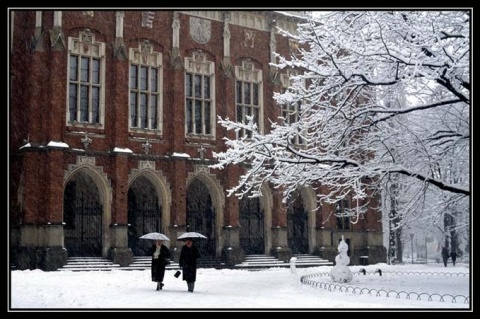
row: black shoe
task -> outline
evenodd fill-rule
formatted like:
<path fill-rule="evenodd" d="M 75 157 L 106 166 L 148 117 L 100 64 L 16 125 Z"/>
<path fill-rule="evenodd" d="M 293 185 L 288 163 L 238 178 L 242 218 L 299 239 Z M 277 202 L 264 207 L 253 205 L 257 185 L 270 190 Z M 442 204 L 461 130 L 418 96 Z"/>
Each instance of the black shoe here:
<path fill-rule="evenodd" d="M 161 291 L 164 285 L 163 283 L 160 283 L 160 288 L 159 288 Z"/>
<path fill-rule="evenodd" d="M 161 290 L 161 283 L 159 282 L 157 282 L 157 286 L 156 290 L 159 291 L 157 290 Z"/>

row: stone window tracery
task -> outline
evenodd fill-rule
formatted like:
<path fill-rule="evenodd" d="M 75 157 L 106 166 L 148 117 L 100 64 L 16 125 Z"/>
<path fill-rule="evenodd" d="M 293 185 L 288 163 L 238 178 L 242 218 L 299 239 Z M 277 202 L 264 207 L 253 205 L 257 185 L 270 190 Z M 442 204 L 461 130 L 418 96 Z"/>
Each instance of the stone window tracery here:
<path fill-rule="evenodd" d="M 67 125 L 76 125 L 81 124 L 85 126 L 93 125 L 96 126 L 102 126 L 104 122 L 104 98 L 105 76 L 105 44 L 100 42 L 95 41 L 95 34 L 86 29 L 86 30 L 79 32 L 79 38 L 68 37 L 68 50 L 69 54 L 68 65 L 68 88 Z"/>
<path fill-rule="evenodd" d="M 263 126 L 262 124 L 263 120 L 263 93 L 262 70 L 256 69 L 254 63 L 248 59 L 242 60 L 242 66 L 235 66 L 236 82 L 236 121 L 246 123 L 247 121 L 247 116 L 253 116 L 255 122 L 259 125 L 259 129 L 262 130 Z M 251 133 L 244 129 L 242 129 L 237 133 L 239 138 L 245 136 L 251 137 Z"/>
<path fill-rule="evenodd" d="M 214 95 L 214 71 L 215 69 L 214 62 L 208 61 L 205 53 L 201 51 L 195 51 L 191 57 L 185 58 L 185 131 L 187 135 L 198 137 L 208 137 L 210 138 L 214 136 L 215 102 Z"/>
<path fill-rule="evenodd" d="M 162 95 L 162 89 L 163 85 L 162 76 L 163 72 L 162 65 L 162 53 L 154 51 L 153 46 L 147 41 L 140 43 L 137 49 L 130 48 L 129 97 L 129 129 L 151 131 L 157 132 L 162 130 L 162 112 L 163 108 Z"/>

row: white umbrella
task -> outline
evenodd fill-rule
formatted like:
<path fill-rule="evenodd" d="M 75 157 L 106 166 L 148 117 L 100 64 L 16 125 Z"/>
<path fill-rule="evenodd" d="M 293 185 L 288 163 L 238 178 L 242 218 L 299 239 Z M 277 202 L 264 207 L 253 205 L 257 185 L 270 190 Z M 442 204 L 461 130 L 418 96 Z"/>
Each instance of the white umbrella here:
<path fill-rule="evenodd" d="M 170 239 L 165 235 L 161 233 L 155 232 L 150 232 L 152 233 L 148 233 L 138 238 L 143 239 L 160 240 L 170 241 Z"/>
<path fill-rule="evenodd" d="M 188 239 L 198 238 L 207 239 L 207 237 L 200 233 L 196 232 L 188 232 L 184 233 L 177 238 L 177 240 L 183 240 L 181 241 Z"/>

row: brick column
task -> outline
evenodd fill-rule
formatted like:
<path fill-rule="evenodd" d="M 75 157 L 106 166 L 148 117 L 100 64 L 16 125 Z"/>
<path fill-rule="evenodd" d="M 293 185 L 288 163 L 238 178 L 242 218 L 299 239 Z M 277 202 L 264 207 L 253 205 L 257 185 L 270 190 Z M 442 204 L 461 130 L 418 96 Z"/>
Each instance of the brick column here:
<path fill-rule="evenodd" d="M 16 258 L 17 269 L 31 269 L 40 268 L 44 270 L 55 270 L 65 264 L 67 256 L 63 246 L 63 156 L 64 148 L 60 147 L 44 148 L 50 141 L 63 142 L 65 111 L 65 92 L 66 70 L 64 60 L 65 48 L 61 26 L 61 22 L 57 22 L 50 34 L 56 36 L 51 44 L 51 54 L 47 57 L 43 51 L 43 45 L 36 45 L 32 54 L 30 72 L 28 77 L 29 87 L 26 108 L 30 118 L 28 122 L 28 140 L 32 148 L 26 150 L 23 157 L 24 173 L 24 182 L 23 205 L 24 212 L 20 234 L 20 248 Z M 35 36 L 38 40 L 42 40 L 37 27 Z"/>
<path fill-rule="evenodd" d="M 127 266 L 133 262 L 133 253 L 128 247 L 128 189 L 129 157 L 129 153 L 115 153 L 112 160 L 113 166 L 112 173 L 115 178 L 112 182 L 113 191 L 112 194 L 111 219 L 111 223 L 109 226 L 109 236 L 110 240 L 109 257 L 114 263 L 118 263 L 122 266 Z"/>
<path fill-rule="evenodd" d="M 21 224 L 32 224 L 36 223 L 38 219 L 44 219 L 38 215 L 38 211 L 43 209 L 39 206 L 41 194 L 45 193 L 43 186 L 39 184 L 46 180 L 44 174 L 46 170 L 39 170 L 37 166 L 45 164 L 45 151 L 36 150 L 37 147 L 45 143 L 46 139 L 43 135 L 43 130 L 44 124 L 42 119 L 47 113 L 44 111 L 46 99 L 42 96 L 45 86 L 38 83 L 46 83 L 48 77 L 44 76 L 47 70 L 44 66 L 46 57 L 44 51 L 36 47 L 31 54 L 30 59 L 26 60 L 29 71 L 25 81 L 28 87 L 25 91 L 24 112 L 26 129 L 25 140 L 32 147 L 21 149 L 21 156 L 23 171 L 23 188 L 22 195 L 23 214 Z M 22 98 L 13 96 L 17 99 Z"/>
<path fill-rule="evenodd" d="M 177 236 L 186 231 L 186 179 L 187 175 L 186 168 L 186 158 L 181 157 L 173 157 L 173 153 L 185 153 L 185 114 L 184 110 L 185 98 L 183 57 L 179 48 L 175 46 L 171 48 L 169 55 L 165 54 L 163 58 L 169 57 L 169 60 L 165 58 L 164 69 L 164 97 L 163 104 L 164 122 L 163 129 L 165 136 L 167 133 L 169 138 L 165 141 L 166 149 L 165 153 L 170 156 L 170 160 L 167 164 L 167 169 L 166 173 L 171 187 L 172 201 L 171 199 L 170 221 L 169 230 L 171 242 L 170 248 L 174 255 L 174 260 L 178 261 L 180 251 L 181 243 L 176 240 Z"/>
<path fill-rule="evenodd" d="M 107 77 L 105 112 L 105 125 L 106 137 L 110 146 L 123 148 L 128 147 L 129 111 L 129 93 L 128 89 L 129 69 L 129 60 L 124 58 L 122 54 L 118 54 L 112 62 L 112 67 L 109 71 L 106 77 Z M 116 42 L 120 42 L 118 38 Z"/>
<path fill-rule="evenodd" d="M 236 119 L 236 103 L 235 99 L 236 81 L 234 74 L 234 70 L 229 53 L 230 51 L 230 33 L 228 24 L 230 16 L 226 13 L 224 25 L 224 56 L 221 64 L 217 66 L 217 90 L 216 94 L 217 106 L 217 116 L 224 118 Z M 240 263 L 244 260 L 244 252 L 240 245 L 239 198 L 233 195 L 228 197 L 225 195 L 224 226 L 222 229 L 222 235 L 224 239 L 224 246 L 222 249 L 222 258 L 225 263 L 230 266 Z M 225 194 L 227 190 L 237 185 L 242 171 L 241 167 L 237 166 L 228 166 L 221 172 L 219 176 L 225 189 Z M 228 131 L 217 123 L 216 130 L 216 139 L 217 151 L 227 151 L 222 137 L 226 136 L 232 140 L 236 137 L 234 131 Z"/>
<path fill-rule="evenodd" d="M 186 168 L 186 158 L 173 158 L 169 164 L 170 169 L 171 185 L 172 206 L 171 207 L 171 225 L 169 225 L 169 231 L 171 240 L 170 245 L 175 261 L 179 261 L 180 248 L 183 244 L 176 239 L 179 235 L 187 230 L 186 225 L 186 179 L 187 175 Z"/>
<path fill-rule="evenodd" d="M 129 146 L 128 138 L 129 122 L 129 104 L 125 101 L 129 101 L 128 80 L 128 74 L 129 66 L 128 53 L 123 40 L 123 33 L 124 13 L 120 11 L 115 12 L 116 22 L 116 36 L 113 48 L 113 56 L 111 67 L 107 72 L 106 101 L 112 101 L 105 104 L 105 128 L 107 144 L 111 150 L 115 147 L 126 148 Z M 112 161 L 113 165 L 112 176 L 114 176 L 113 185 L 111 215 L 111 223 L 109 226 L 109 235 L 110 241 L 109 256 L 114 263 L 118 263 L 122 266 L 126 266 L 133 262 L 133 253 L 128 246 L 128 175 L 130 171 L 130 159 L 129 154 L 116 153 Z"/>
<path fill-rule="evenodd" d="M 281 188 L 273 192 L 273 198 L 272 221 L 272 249 L 271 254 L 277 258 L 284 261 L 289 261 L 292 255 L 291 249 L 288 247 L 287 236 L 287 209 L 285 205 L 282 201 L 283 197 Z"/>

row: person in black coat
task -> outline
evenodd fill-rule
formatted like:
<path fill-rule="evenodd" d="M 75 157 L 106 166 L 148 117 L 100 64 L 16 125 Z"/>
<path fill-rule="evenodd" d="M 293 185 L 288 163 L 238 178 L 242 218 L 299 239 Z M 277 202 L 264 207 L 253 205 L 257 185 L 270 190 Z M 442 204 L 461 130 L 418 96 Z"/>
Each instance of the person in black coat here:
<path fill-rule="evenodd" d="M 443 261 L 445 267 L 447 267 L 448 257 L 449 259 L 449 253 L 448 248 L 444 247 L 443 246 L 441 253 Z"/>
<path fill-rule="evenodd" d="M 187 282 L 188 291 L 193 292 L 196 279 L 197 260 L 200 256 L 198 249 L 193 243 L 193 239 L 186 239 L 185 244 L 182 248 L 179 260 L 179 264 L 182 269 L 182 279 Z"/>
<path fill-rule="evenodd" d="M 450 255 L 450 256 L 452 260 L 453 266 L 455 266 L 457 255 L 456 251 L 452 251 Z"/>
<path fill-rule="evenodd" d="M 163 283 L 165 271 L 165 267 L 170 263 L 169 259 L 170 255 L 170 250 L 165 246 L 161 240 L 157 240 L 152 246 L 150 250 L 150 255 L 152 256 L 151 271 L 151 275 L 152 281 L 157 282 L 157 286 L 156 290 L 162 290 L 164 285 Z"/>

